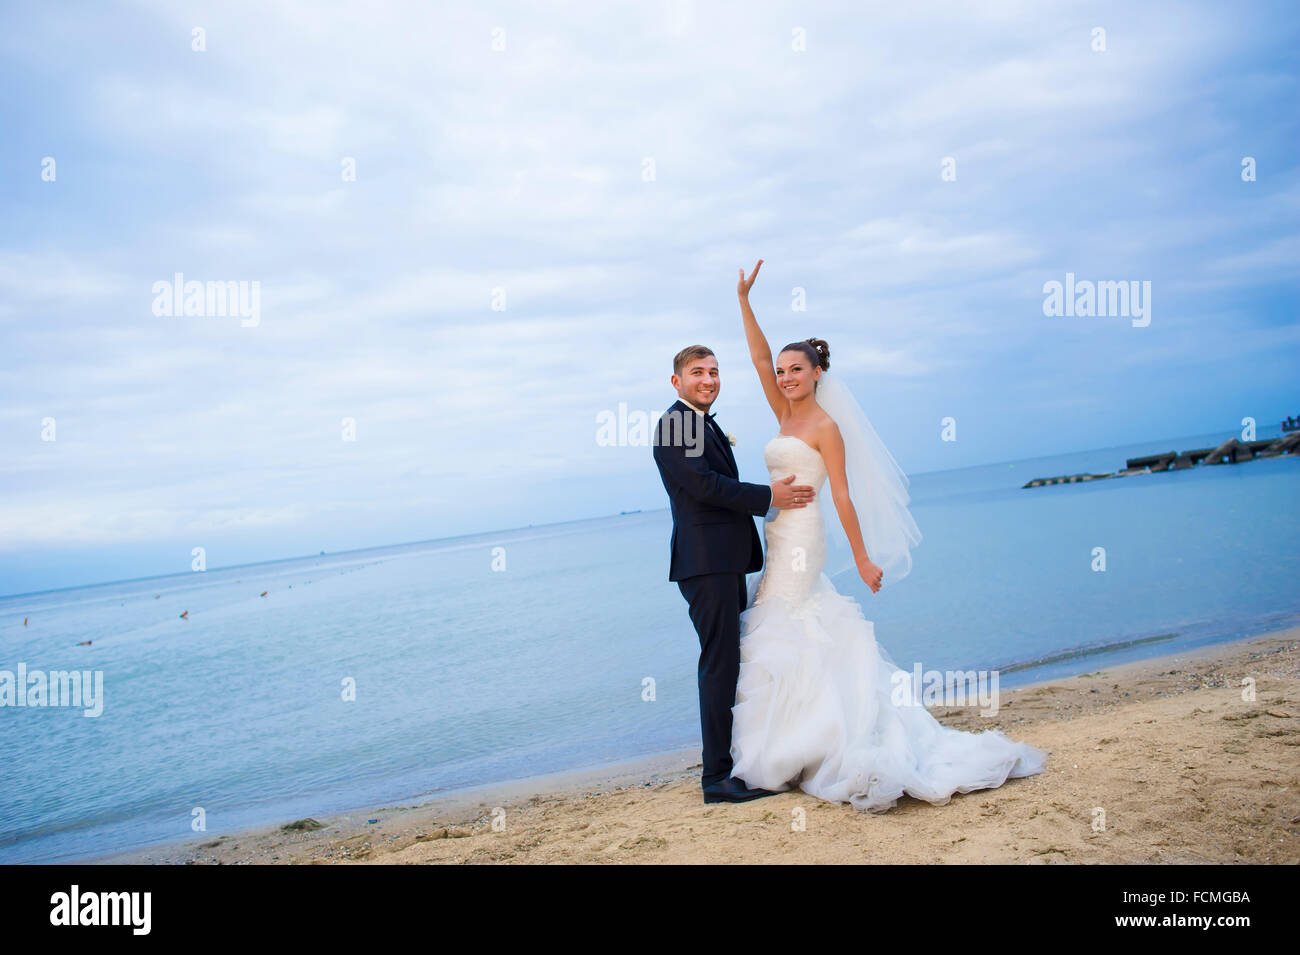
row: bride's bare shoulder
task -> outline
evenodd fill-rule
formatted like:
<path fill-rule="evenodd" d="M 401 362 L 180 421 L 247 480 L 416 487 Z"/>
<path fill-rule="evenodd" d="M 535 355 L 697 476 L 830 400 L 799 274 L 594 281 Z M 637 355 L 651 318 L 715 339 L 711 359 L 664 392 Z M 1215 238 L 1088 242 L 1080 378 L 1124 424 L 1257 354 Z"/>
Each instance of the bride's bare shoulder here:
<path fill-rule="evenodd" d="M 816 447 L 818 451 L 824 450 L 828 442 L 833 445 L 837 444 L 842 447 L 842 438 L 839 428 L 829 414 L 822 412 L 821 417 L 814 423 L 812 432 L 816 442 Z"/>

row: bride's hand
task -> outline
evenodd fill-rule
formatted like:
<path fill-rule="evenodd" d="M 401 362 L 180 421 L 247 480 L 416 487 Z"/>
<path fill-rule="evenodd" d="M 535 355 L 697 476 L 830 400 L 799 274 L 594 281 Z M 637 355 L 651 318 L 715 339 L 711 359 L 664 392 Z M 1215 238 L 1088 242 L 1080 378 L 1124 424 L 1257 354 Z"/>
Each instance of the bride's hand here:
<path fill-rule="evenodd" d="M 873 593 L 878 592 L 881 587 L 883 571 L 868 558 L 864 556 L 856 561 L 858 571 L 862 579 L 870 588 Z"/>
<path fill-rule="evenodd" d="M 747 280 L 743 268 L 739 269 L 738 295 L 742 299 L 746 299 L 750 289 L 753 285 L 763 260 L 759 259 L 753 271 Z"/>

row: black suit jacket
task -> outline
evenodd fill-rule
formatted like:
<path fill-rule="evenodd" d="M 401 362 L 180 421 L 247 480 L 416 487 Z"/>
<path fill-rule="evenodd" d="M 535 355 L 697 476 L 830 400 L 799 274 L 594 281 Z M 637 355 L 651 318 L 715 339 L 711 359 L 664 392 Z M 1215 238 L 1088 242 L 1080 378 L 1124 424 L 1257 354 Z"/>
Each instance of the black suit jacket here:
<path fill-rule="evenodd" d="M 762 569 L 763 555 L 753 517 L 767 514 L 771 500 L 771 487 L 739 481 L 736 463 L 730 445 L 720 428 L 678 399 L 659 420 L 655 429 L 653 455 L 670 501 L 673 519 L 669 581 L 675 581 L 707 573 L 751 573 Z"/>

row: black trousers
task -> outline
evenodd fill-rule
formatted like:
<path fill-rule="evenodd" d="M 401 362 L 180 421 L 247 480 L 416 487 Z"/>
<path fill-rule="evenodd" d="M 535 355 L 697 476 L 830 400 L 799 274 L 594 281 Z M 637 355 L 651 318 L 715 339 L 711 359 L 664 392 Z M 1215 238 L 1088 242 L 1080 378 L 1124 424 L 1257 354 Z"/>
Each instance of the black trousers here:
<path fill-rule="evenodd" d="M 703 749 L 702 785 L 712 784 L 730 776 L 733 764 L 731 755 L 732 709 L 735 699 L 740 663 L 740 614 L 745 608 L 747 597 L 746 577 L 743 573 L 697 575 L 678 581 L 679 587 L 689 606 L 689 614 L 699 638 L 701 650 L 698 667 L 698 687 Z"/>

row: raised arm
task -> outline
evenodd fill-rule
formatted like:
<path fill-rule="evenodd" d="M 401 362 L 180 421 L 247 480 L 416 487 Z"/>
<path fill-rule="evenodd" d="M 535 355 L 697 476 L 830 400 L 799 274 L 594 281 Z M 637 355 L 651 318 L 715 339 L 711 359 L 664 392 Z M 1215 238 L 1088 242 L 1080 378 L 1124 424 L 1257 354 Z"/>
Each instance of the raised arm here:
<path fill-rule="evenodd" d="M 790 404 L 777 385 L 771 349 L 756 320 L 748 299 L 748 293 L 755 280 L 763 260 L 760 259 L 747 280 L 742 267 L 739 271 L 738 292 L 744 327 L 751 358 L 759 377 L 766 397 L 779 423 L 783 423 Z"/>
<path fill-rule="evenodd" d="M 846 474 L 844 443 L 838 427 L 833 420 L 827 419 L 814 432 L 819 451 L 826 466 L 833 499 L 841 524 L 850 543 L 859 574 L 874 593 L 880 591 L 882 570 L 870 560 L 865 548 L 858 516 L 850 495 Z"/>

